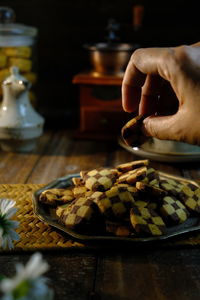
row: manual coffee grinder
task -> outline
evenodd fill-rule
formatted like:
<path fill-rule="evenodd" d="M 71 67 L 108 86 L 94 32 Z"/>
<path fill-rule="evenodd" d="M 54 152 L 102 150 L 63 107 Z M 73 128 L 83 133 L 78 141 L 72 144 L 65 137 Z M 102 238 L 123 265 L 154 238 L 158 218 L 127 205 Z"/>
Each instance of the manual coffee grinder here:
<path fill-rule="evenodd" d="M 91 66 L 90 70 L 84 71 L 74 76 L 73 83 L 79 85 L 80 99 L 80 124 L 77 136 L 85 138 L 104 139 L 116 138 L 120 133 L 121 128 L 130 116 L 123 111 L 121 101 L 121 85 L 125 69 L 132 53 L 135 49 L 134 45 L 127 43 L 119 43 L 116 35 L 119 25 L 114 20 L 110 20 L 107 27 L 108 33 L 108 37 L 106 42 L 86 45 L 83 47 L 87 50 Z"/>

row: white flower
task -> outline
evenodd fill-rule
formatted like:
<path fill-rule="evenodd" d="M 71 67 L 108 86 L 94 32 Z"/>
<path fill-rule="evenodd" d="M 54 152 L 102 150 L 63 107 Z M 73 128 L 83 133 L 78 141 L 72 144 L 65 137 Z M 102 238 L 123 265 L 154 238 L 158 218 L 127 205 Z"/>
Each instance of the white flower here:
<path fill-rule="evenodd" d="M 16 202 L 10 199 L 0 199 L 0 210 L 1 214 L 6 216 L 8 218 L 12 217 L 16 212 L 18 210 L 14 207 L 16 203 Z"/>
<path fill-rule="evenodd" d="M 5 248 L 13 248 L 13 243 L 11 243 L 15 240 L 19 240 L 19 235 L 12 229 L 16 229 L 18 226 L 19 222 L 11 220 L 10 220 L 16 212 L 18 210 L 14 207 L 16 202 L 12 200 L 8 199 L 0 199 L 0 247 Z"/>
<path fill-rule="evenodd" d="M 4 294 L 2 300 L 12 300 L 16 299 L 25 300 L 44 300 L 48 299 L 49 300 L 53 299 L 53 292 L 46 284 L 48 280 L 47 278 L 40 276 L 47 271 L 49 267 L 47 263 L 42 259 L 42 255 L 39 253 L 35 253 L 30 259 L 26 265 L 18 264 L 16 266 L 16 274 L 14 278 L 10 279 L 6 278 L 1 281 L 0 285 L 0 289 Z"/>

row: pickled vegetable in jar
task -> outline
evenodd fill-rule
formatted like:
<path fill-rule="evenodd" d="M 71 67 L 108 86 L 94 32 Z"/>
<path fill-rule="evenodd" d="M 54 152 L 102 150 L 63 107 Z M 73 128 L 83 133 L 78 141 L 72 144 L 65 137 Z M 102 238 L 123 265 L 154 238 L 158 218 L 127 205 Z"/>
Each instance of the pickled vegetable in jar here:
<path fill-rule="evenodd" d="M 36 50 L 37 28 L 21 24 L 15 23 L 15 13 L 11 8 L 7 7 L 0 7 L 0 100 L 2 100 L 2 83 L 4 79 L 10 75 L 10 67 L 15 66 L 18 68 L 22 76 L 24 76 L 32 84 L 32 88 L 30 90 L 30 100 L 35 107 L 36 101 L 35 87 L 37 80 L 37 59 Z"/>

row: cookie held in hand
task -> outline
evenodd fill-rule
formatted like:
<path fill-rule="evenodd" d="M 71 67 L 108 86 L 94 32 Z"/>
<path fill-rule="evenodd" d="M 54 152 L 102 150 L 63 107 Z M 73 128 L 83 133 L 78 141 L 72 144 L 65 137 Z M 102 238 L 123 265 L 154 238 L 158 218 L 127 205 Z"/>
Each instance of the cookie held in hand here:
<path fill-rule="evenodd" d="M 148 137 L 144 135 L 144 134 L 142 131 L 142 123 L 144 119 L 144 117 L 140 115 L 141 116 L 137 116 L 129 121 L 122 127 L 121 132 L 123 139 L 128 146 L 135 147 L 139 146 L 144 143 L 147 139 Z"/>

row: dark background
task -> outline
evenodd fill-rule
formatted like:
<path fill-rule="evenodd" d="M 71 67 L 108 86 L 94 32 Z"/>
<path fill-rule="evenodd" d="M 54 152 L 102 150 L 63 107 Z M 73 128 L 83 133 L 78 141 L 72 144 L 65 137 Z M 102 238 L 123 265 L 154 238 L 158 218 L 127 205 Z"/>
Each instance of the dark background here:
<path fill-rule="evenodd" d="M 200 23 L 199 10 L 197 6 L 198 1 L 183 1 L 179 0 L 169 1 L 157 1 L 111 0 L 11 0 L 9 1 L 0 1 L 0 6 L 8 6 L 14 9 L 16 16 L 16 22 L 38 27 L 39 32 L 37 45 L 38 53 L 38 72 L 39 76 L 38 91 L 38 108 L 46 119 L 46 126 L 56 127 L 61 126 L 65 128 L 76 125 L 76 119 L 78 112 L 78 87 L 72 84 L 73 76 L 79 72 L 89 68 L 88 53 L 83 48 L 83 44 L 93 42 L 99 42 L 104 41 L 107 33 L 106 30 L 108 19 L 113 18 L 120 24 L 119 36 L 121 42 L 139 43 L 142 47 L 157 46 L 170 46 L 182 44 L 189 44 L 200 40 Z M 133 31 L 133 6 L 139 3 L 144 5 L 144 16 L 142 26 L 138 32 Z"/>

